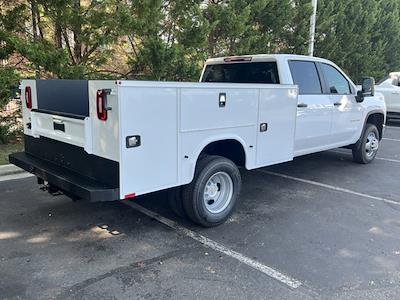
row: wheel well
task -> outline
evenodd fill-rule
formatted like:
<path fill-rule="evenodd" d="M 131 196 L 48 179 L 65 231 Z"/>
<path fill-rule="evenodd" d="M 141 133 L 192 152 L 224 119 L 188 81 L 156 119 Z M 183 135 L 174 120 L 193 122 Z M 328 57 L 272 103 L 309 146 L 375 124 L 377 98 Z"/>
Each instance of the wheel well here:
<path fill-rule="evenodd" d="M 368 116 L 367 123 L 372 124 L 373 124 L 377 127 L 379 134 L 380 139 L 382 139 L 383 131 L 384 119 L 384 115 L 380 113 L 375 113 Z"/>
<path fill-rule="evenodd" d="M 224 157 L 229 159 L 234 162 L 238 166 L 245 166 L 246 158 L 244 149 L 241 143 L 236 140 L 231 139 L 227 140 L 224 140 L 213 142 L 206 146 L 201 152 L 200 156 L 205 154 L 212 155 L 216 155 Z"/>

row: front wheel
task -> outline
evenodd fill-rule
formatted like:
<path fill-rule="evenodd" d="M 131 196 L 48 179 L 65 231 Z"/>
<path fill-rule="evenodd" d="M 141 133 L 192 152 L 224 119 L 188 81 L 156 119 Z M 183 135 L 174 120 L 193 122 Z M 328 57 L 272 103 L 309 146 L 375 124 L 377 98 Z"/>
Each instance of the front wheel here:
<path fill-rule="evenodd" d="M 206 227 L 213 227 L 224 223 L 232 213 L 238 201 L 241 188 L 241 178 L 240 173 L 236 165 L 231 161 L 223 157 L 217 156 L 206 156 L 201 158 L 197 165 L 194 178 L 191 184 L 183 187 L 183 206 L 188 217 L 196 224 Z"/>
<path fill-rule="evenodd" d="M 379 147 L 380 140 L 379 138 L 379 134 L 378 130 L 376 126 L 372 124 L 367 124 L 362 136 L 358 142 L 357 142 L 352 151 L 353 155 L 353 160 L 358 163 L 363 164 L 367 164 L 372 162 L 375 158 L 377 154 Z"/>

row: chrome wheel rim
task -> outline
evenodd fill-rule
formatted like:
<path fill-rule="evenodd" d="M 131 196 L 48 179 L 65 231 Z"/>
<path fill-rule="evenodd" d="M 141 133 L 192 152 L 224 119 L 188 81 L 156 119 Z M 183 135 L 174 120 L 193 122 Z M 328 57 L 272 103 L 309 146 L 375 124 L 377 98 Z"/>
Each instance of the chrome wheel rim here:
<path fill-rule="evenodd" d="M 365 148 L 366 154 L 368 158 L 370 158 L 374 156 L 378 150 L 379 146 L 379 141 L 375 133 L 374 132 L 370 132 L 367 137 Z"/>
<path fill-rule="evenodd" d="M 205 186 L 203 195 L 203 199 L 206 209 L 213 214 L 217 214 L 225 210 L 230 203 L 232 198 L 233 192 L 233 182 L 230 176 L 225 172 L 218 172 L 210 177 Z"/>

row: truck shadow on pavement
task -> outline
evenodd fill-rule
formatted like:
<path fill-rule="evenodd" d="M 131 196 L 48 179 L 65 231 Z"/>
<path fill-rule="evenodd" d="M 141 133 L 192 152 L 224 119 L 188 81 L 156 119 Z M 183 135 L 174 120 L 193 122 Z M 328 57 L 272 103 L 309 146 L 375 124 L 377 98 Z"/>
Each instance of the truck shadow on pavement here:
<path fill-rule="evenodd" d="M 1 199 L 0 204 L 0 279 L 0 295 L 10 297 L 31 295 L 36 298 L 56 297 L 60 298 L 81 296 L 93 288 L 103 290 L 109 286 L 100 283 L 107 282 L 119 290 L 120 284 L 109 283 L 111 278 L 123 283 L 124 289 L 139 288 L 141 293 L 164 297 L 174 295 L 174 288 L 159 289 L 162 281 L 165 285 L 165 278 L 180 278 L 186 285 L 179 288 L 191 290 L 193 281 L 180 276 L 181 272 L 191 278 L 198 278 L 200 272 L 204 278 L 229 282 L 230 266 L 204 255 L 208 250 L 192 240 L 127 206 L 119 202 L 99 203 L 72 202 L 63 195 L 55 198 L 38 190 L 33 177 L 21 180 L 0 182 Z M 305 282 L 320 293 L 328 294 L 351 290 L 357 291 L 391 285 L 400 268 L 400 251 L 398 244 L 400 225 L 397 208 L 357 197 L 254 171 L 242 171 L 244 183 L 242 197 L 235 214 L 224 225 L 210 229 L 200 228 L 177 216 L 169 209 L 166 192 L 159 192 L 136 198 L 134 202 L 162 215 L 256 260 L 272 266 Z M 371 183 L 378 180 L 368 167 L 352 164 L 351 155 L 326 152 L 300 158 L 292 162 L 264 169 L 270 171 L 365 191 L 396 199 L 398 191 L 394 183 L 383 175 L 378 179 L 380 186 L 376 189 Z M 243 280 L 268 280 L 255 271 Z M 387 165 L 375 164 L 373 168 L 381 174 L 387 169 Z M 213 268 L 206 270 L 211 258 Z M 217 264 L 221 274 L 214 274 Z"/>

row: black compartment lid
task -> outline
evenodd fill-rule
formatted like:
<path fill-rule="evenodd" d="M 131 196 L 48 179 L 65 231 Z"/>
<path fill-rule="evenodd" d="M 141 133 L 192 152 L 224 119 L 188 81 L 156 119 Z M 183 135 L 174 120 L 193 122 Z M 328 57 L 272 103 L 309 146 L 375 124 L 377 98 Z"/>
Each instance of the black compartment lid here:
<path fill-rule="evenodd" d="M 45 80 L 36 80 L 36 84 L 38 104 L 38 108 L 39 110 L 83 116 L 89 116 L 89 105 L 88 84 L 88 80 L 80 80 L 49 79 Z"/>

